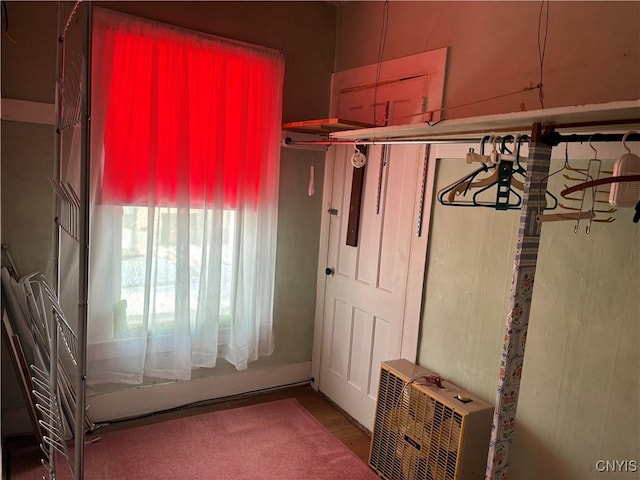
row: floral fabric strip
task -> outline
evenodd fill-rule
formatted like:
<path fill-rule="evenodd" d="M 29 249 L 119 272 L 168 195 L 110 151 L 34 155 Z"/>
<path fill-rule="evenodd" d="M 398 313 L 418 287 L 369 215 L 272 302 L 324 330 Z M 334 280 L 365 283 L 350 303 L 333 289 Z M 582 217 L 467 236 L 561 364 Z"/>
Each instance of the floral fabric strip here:
<path fill-rule="evenodd" d="M 505 480 L 507 476 L 510 450 L 514 436 L 516 412 L 523 366 L 526 339 L 534 282 L 541 226 L 536 220 L 536 216 L 544 207 L 547 180 L 551 154 L 551 147 L 542 143 L 531 143 L 527 165 L 527 180 L 525 184 L 511 290 L 509 304 L 509 313 L 507 318 L 494 414 L 486 473 L 486 478 L 492 480 Z"/>

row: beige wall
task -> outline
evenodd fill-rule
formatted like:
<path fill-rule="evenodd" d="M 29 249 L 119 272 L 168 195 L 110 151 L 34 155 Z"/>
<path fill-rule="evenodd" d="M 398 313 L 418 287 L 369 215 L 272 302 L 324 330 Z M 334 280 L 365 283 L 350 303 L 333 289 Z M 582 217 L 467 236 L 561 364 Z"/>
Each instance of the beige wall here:
<path fill-rule="evenodd" d="M 286 65 L 283 104 L 283 121 L 287 122 L 324 117 L 328 114 L 330 79 L 334 63 L 336 17 L 338 8 L 327 2 L 228 1 L 214 2 L 201 1 L 117 2 L 108 1 L 95 3 L 112 9 L 200 31 L 281 50 L 286 54 Z"/>
<path fill-rule="evenodd" d="M 544 225 L 530 323 L 509 478 L 517 480 L 609 478 L 637 478 L 638 472 L 606 476 L 595 471 L 596 460 L 640 460 L 640 392 L 639 313 L 640 269 L 638 225 L 631 223 L 631 212 L 626 210 L 611 224 L 595 224 L 591 235 L 573 234 L 573 226 L 562 222 Z M 505 326 L 519 218 L 519 212 L 447 207 L 436 204 L 433 210 L 418 363 L 494 403 Z M 540 2 L 391 2 L 388 7 L 389 20 L 383 60 L 448 46 L 449 54 L 444 106 L 455 106 L 515 91 L 539 81 L 537 31 Z M 552 107 L 640 99 L 640 2 L 549 2 L 550 16 L 544 71 L 545 107 Z M 336 66 L 338 70 L 377 62 L 384 2 L 347 2 L 340 6 Z M 536 91 L 446 111 L 446 119 L 541 108 Z M 462 159 L 439 161 L 436 189 L 444 187 L 470 170 Z M 609 165 L 622 151 L 621 145 L 599 150 Z M 571 159 L 585 161 L 593 152 L 571 145 Z M 549 188 L 562 189 L 562 178 L 553 177 Z M 562 155 L 564 148 L 555 148 L 554 155 Z"/>
<path fill-rule="evenodd" d="M 632 210 L 626 209 L 614 213 L 616 221 L 610 224 L 595 223 L 589 236 L 582 229 L 574 235 L 572 222 L 547 223 L 543 226 L 524 365 L 509 478 L 517 480 L 609 478 L 595 476 L 595 462 L 600 459 L 640 459 L 640 415 L 637 407 L 640 403 L 640 351 L 639 303 L 637 293 L 640 289 L 639 225 L 631 223 Z M 435 204 L 433 214 L 418 362 L 490 402 L 494 402 L 506 323 L 519 216 L 517 211 L 499 212 L 489 209 L 457 208 Z M 463 159 L 439 161 L 436 189 L 440 189 L 470 171 Z M 571 155 L 572 166 L 584 166 L 591 152 L 583 146 L 582 153 Z M 608 145 L 610 154 L 601 154 L 607 168 L 621 151 L 620 145 Z M 557 175 L 550 180 L 550 190 L 558 192 L 566 180 Z M 560 160 L 552 163 L 552 172 L 562 167 Z M 636 474 L 610 478 L 638 478 Z"/>
<path fill-rule="evenodd" d="M 289 121 L 326 117 L 329 106 L 330 80 L 334 65 L 336 6 L 325 2 L 103 2 L 107 7 L 189 28 L 282 50 L 287 58 L 283 99 L 283 121 Z M 302 150 L 282 149 L 274 315 L 276 346 L 275 353 L 250 365 L 251 370 L 311 361 L 323 167 L 323 156 Z M 9 244 L 20 272 L 51 271 L 53 196 L 46 177 L 53 174 L 53 128 L 23 123 L 2 121 L 2 241 Z M 12 2 L 7 3 L 10 33 L 17 43 L 2 38 L 2 97 L 52 103 L 54 98 L 56 25 L 57 9 L 55 2 Z M 3 390 L 5 407 L 13 409 L 23 401 L 12 384 Z M 318 194 L 312 197 L 307 196 L 309 164 L 314 159 Z M 195 377 L 234 372 L 223 365 L 214 372 L 196 372 Z"/>
<path fill-rule="evenodd" d="M 50 246 L 53 240 L 52 217 L 53 194 L 47 179 L 53 172 L 52 158 L 53 142 L 53 127 L 45 125 L 32 125 L 16 122 L 1 121 L 1 158 L 2 166 L 0 189 L 2 209 L 1 243 L 9 245 L 11 254 L 20 273 L 24 274 L 38 270 L 47 270 L 50 259 Z M 11 431 L 17 412 L 22 410 L 23 398 L 16 382 L 10 358 L 5 352 L 3 339 L 2 374 L 2 407 L 6 412 L 10 411 L 2 427 Z M 6 260 L 3 253 L 3 266 Z"/>
<path fill-rule="evenodd" d="M 449 108 L 517 91 L 539 82 L 538 29 L 540 2 L 484 2 L 390 1 L 388 8 L 388 24 L 383 61 L 448 46 L 449 53 L 444 105 Z M 570 2 L 550 1 L 549 6 L 549 24 L 543 74 L 545 108 L 640 98 L 640 2 Z M 354 2 L 340 4 L 336 61 L 336 71 L 377 62 L 384 2 Z M 448 110 L 444 118 L 457 118 L 540 108 L 537 91 L 531 91 L 465 107 Z"/>

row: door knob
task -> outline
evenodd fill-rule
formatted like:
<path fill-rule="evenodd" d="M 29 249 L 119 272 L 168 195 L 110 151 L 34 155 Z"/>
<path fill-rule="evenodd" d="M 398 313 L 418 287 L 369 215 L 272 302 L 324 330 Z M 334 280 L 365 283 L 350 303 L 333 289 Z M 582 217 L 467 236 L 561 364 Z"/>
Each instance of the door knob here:
<path fill-rule="evenodd" d="M 333 275 L 334 271 L 333 268 L 329 267 L 328 266 L 325 270 L 325 274 L 328 276 Z"/>

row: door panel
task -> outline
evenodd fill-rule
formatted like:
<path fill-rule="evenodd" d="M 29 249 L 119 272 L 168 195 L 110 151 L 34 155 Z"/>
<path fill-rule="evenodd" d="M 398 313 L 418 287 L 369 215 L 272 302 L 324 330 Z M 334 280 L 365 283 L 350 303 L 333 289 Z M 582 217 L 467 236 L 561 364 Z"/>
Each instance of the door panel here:
<path fill-rule="evenodd" d="M 353 347 L 358 350 L 351 353 L 353 358 L 366 358 L 367 353 L 367 343 L 366 339 L 371 337 L 371 327 L 369 323 L 367 312 L 357 308 L 353 308 L 352 334 L 353 338 L 364 340 L 360 342 L 350 342 Z M 361 391 L 367 387 L 366 381 L 367 377 L 367 365 L 363 362 L 350 362 L 348 381 L 351 387 Z"/>
<path fill-rule="evenodd" d="M 422 113 L 426 112 L 429 87 L 429 78 L 426 74 L 420 77 L 402 82 L 402 96 L 397 96 L 398 85 L 394 84 L 379 86 L 376 92 L 374 85 L 343 93 L 340 97 L 337 106 L 336 116 L 342 118 L 360 122 L 374 124 L 374 118 L 377 126 L 384 125 L 386 102 L 389 101 L 389 112 L 388 125 L 394 125 L 412 123 L 423 119 Z"/>
<path fill-rule="evenodd" d="M 369 388 L 367 394 L 372 402 L 376 402 L 379 380 L 379 371 L 381 362 L 393 358 L 385 354 L 389 351 L 389 340 L 391 336 L 390 330 L 393 326 L 387 321 L 378 317 L 374 317 L 374 321 L 373 325 L 375 333 L 373 337 L 373 345 L 371 359 L 369 367 L 370 369 Z"/>
<path fill-rule="evenodd" d="M 389 125 L 417 123 L 424 121 L 439 121 L 444 89 L 447 47 L 439 49 L 385 61 L 380 64 L 369 65 L 335 73 L 332 78 L 331 116 L 373 124 L 375 111 L 375 119 L 378 126 L 383 124 L 386 102 L 389 101 Z M 432 116 L 419 115 L 424 112 L 433 112 Z"/>

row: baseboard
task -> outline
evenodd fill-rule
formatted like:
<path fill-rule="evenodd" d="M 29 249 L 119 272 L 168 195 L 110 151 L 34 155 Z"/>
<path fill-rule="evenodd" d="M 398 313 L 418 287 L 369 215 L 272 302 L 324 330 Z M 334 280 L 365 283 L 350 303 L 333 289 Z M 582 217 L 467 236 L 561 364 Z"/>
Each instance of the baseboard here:
<path fill-rule="evenodd" d="M 249 369 L 244 371 L 185 381 L 135 387 L 114 392 L 87 397 L 88 414 L 92 421 L 98 423 L 135 417 L 208 400 L 230 396 L 308 381 L 311 376 L 311 361 L 296 364 L 276 366 L 253 370 Z"/>

